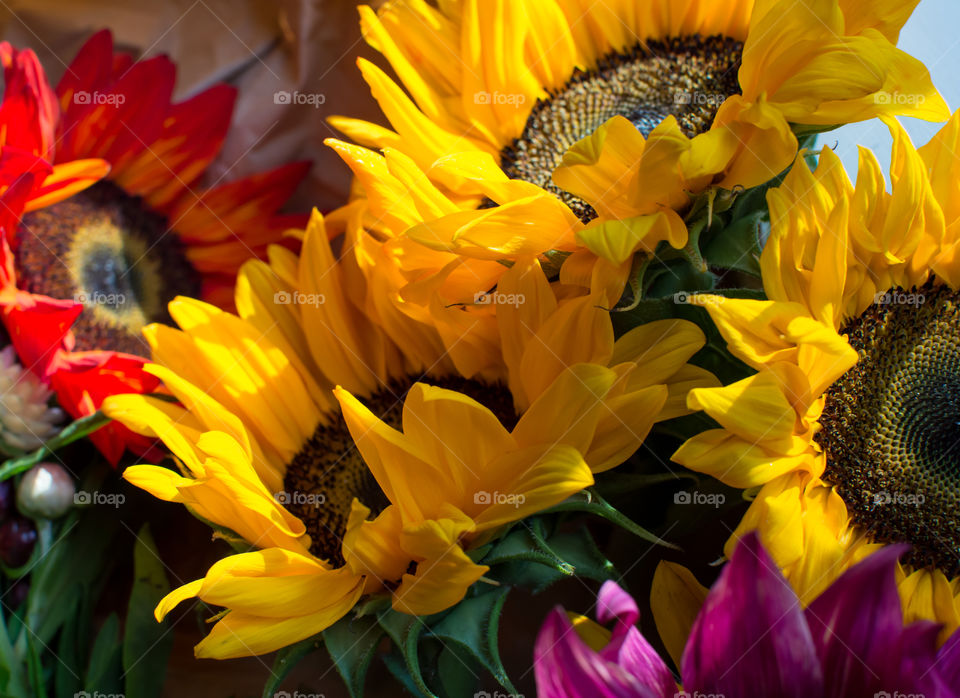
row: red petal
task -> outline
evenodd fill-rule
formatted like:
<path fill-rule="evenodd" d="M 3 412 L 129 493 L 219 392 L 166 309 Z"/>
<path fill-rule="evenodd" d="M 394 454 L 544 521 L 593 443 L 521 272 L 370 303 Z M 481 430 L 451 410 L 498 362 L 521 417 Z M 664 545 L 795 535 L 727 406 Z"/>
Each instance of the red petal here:
<path fill-rule="evenodd" d="M 148 205 L 161 209 L 182 194 L 183 190 L 195 184 L 220 150 L 228 130 L 236 98 L 236 89 L 227 85 L 217 85 L 185 101 L 171 107 L 159 137 L 135 159 L 127 165 L 117 181 L 125 190 L 135 195 L 144 196 Z"/>
<path fill-rule="evenodd" d="M 96 33 L 85 43 L 67 69 L 57 86 L 56 92 L 64 114 L 68 115 L 74 103 L 74 94 L 79 91 L 93 92 L 103 89 L 111 80 L 111 70 L 113 50 L 113 41 L 111 32 L 105 29 Z M 71 130 L 69 123 L 63 123 L 61 129 L 61 133 Z"/>
<path fill-rule="evenodd" d="M 61 131 L 62 141 L 57 153 L 57 162 L 87 157 L 96 157 L 108 160 L 112 166 L 112 174 L 115 178 L 121 174 L 123 167 L 150 145 L 159 135 L 168 112 L 175 79 L 175 65 L 163 55 L 134 64 L 115 84 L 104 84 L 92 89 L 77 89 L 71 102 L 66 108 Z"/>
<path fill-rule="evenodd" d="M 146 360 L 140 357 L 112 352 L 82 352 L 69 355 L 64 366 L 52 376 L 51 386 L 56 392 L 59 404 L 75 419 L 92 414 L 99 408 L 106 397 L 117 394 L 154 392 L 159 387 L 159 380 L 143 370 Z M 126 448 L 140 455 L 147 455 L 155 451 L 154 440 L 135 434 L 115 421 L 90 435 L 90 439 L 104 455 L 112 465 L 116 465 Z"/>
<path fill-rule="evenodd" d="M 33 50 L 17 51 L 6 41 L 0 44 L 0 60 L 4 68 L 4 86 L 3 100 L 0 106 L 0 121 L 3 125 L 3 145 L 10 145 L 44 158 L 52 158 L 55 132 L 59 117 L 59 112 L 56 97 Z"/>

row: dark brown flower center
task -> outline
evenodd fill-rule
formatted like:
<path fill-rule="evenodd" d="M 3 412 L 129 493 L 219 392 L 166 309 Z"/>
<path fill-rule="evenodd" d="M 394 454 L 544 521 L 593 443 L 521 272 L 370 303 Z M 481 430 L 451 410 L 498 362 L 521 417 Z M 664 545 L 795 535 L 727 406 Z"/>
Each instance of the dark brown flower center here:
<path fill-rule="evenodd" d="M 859 355 L 858 363 L 829 389 L 817 439 L 829 458 L 824 479 L 836 486 L 855 522 L 872 539 L 882 543 L 907 542 L 914 547 L 906 559 L 916 567 L 935 566 L 951 577 L 960 574 L 960 294 L 932 278 L 926 285 L 910 289 L 896 288 L 878 296 L 877 302 L 842 329 Z"/>
<path fill-rule="evenodd" d="M 358 451 L 341 414 L 330 415 L 328 422 L 320 425 L 287 467 L 283 492 L 277 494 L 277 499 L 292 513 L 303 521 L 311 538 L 311 553 L 336 565 L 343 564 L 341 545 L 353 499 L 357 498 L 376 515 L 384 509 L 389 503 Z M 490 409 L 509 430 L 516 422 L 511 393 L 502 385 L 491 385 L 457 377 L 450 377 L 437 380 L 420 378 L 397 381 L 361 401 L 390 427 L 400 430 L 404 396 L 416 380 L 466 394 Z"/>
<path fill-rule="evenodd" d="M 588 71 L 577 70 L 567 84 L 536 104 L 528 119 L 523 133 L 501 152 L 501 167 L 509 177 L 530 182 L 557 195 L 586 223 L 596 217 L 596 212 L 587 203 L 554 185 L 552 175 L 563 155 L 574 143 L 591 134 L 606 121 L 617 115 L 627 118 L 646 136 L 669 115 L 675 116 L 683 133 L 690 138 L 709 129 L 720 106 L 727 97 L 739 93 L 738 70 L 743 47 L 741 42 L 721 36 L 690 36 L 638 44 L 628 51 L 608 54 Z"/>
<path fill-rule="evenodd" d="M 178 236 L 170 230 L 165 218 L 149 210 L 139 198 L 132 197 L 111 183 L 101 182 L 64 201 L 26 215 L 18 232 L 15 254 L 19 285 L 30 292 L 83 303 L 84 309 L 73 327 L 77 350 L 113 350 L 149 356 L 149 349 L 141 334 L 142 326 L 155 321 L 169 321 L 166 304 L 178 294 L 197 296 L 200 290 L 199 277 L 187 260 Z"/>

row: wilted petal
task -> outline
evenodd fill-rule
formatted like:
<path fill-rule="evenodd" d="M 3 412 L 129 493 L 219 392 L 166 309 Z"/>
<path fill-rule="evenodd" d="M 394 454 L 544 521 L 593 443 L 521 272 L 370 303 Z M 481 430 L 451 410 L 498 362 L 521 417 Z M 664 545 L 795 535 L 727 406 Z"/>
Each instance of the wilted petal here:
<path fill-rule="evenodd" d="M 908 547 L 903 545 L 892 545 L 879 550 L 848 570 L 808 606 L 805 614 L 823 669 L 825 686 L 829 687 L 830 696 L 872 695 L 885 688 L 898 675 L 900 640 L 903 632 L 902 613 L 895 577 L 895 566 L 898 558 Z"/>
<path fill-rule="evenodd" d="M 668 698 L 674 694 L 673 686 L 669 693 L 658 692 L 652 687 L 646 687 L 616 664 L 603 659 L 582 641 L 561 608 L 557 607 L 547 617 L 537 637 L 534 654 L 534 667 L 538 694 L 539 698 Z"/>
<path fill-rule="evenodd" d="M 937 656 L 937 669 L 944 680 L 948 685 L 953 686 L 956 694 L 960 696 L 960 632 L 954 632 L 944 645 L 941 648 Z"/>
<path fill-rule="evenodd" d="M 629 594 L 613 581 L 607 581 L 603 585 L 598 596 L 597 618 L 600 623 L 606 623 L 612 620 L 616 621 L 610 643 L 598 653 L 600 657 L 617 664 L 642 684 L 653 689 L 657 695 L 672 695 L 676 690 L 675 681 L 670 671 L 654 649 L 638 630 L 634 626 L 639 616 L 637 604 Z"/>
<path fill-rule="evenodd" d="M 912 624 L 904 629 L 900 639 L 899 664 L 899 676 L 888 683 L 885 678 L 882 684 L 883 690 L 892 695 L 914 695 L 926 698 L 956 698 L 960 693 L 960 687 L 955 680 L 950 680 L 940 671 L 941 663 L 938 658 L 937 645 L 941 625 L 930 621 L 921 621 Z"/>
<path fill-rule="evenodd" d="M 695 622 L 682 661 L 682 677 L 685 690 L 736 696 L 776 696 L 780 698 L 808 698 L 821 695 L 823 685 L 822 674 L 812 638 L 795 594 L 762 546 L 756 534 L 751 533 L 742 538 L 706 599 L 702 611 Z"/>

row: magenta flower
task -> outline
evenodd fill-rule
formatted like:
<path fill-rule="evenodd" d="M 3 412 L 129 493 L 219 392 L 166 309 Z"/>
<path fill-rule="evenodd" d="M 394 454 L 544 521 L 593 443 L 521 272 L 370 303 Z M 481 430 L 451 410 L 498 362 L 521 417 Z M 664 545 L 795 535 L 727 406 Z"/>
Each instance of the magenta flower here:
<path fill-rule="evenodd" d="M 924 621 L 904 626 L 895 580 L 895 562 L 907 546 L 891 545 L 873 554 L 843 574 L 806 609 L 802 609 L 796 595 L 753 533 L 742 539 L 706 599 L 692 629 L 681 660 L 682 689 L 678 687 L 670 670 L 634 626 L 639 614 L 635 601 L 614 582 L 605 582 L 598 597 L 597 620 L 602 623 L 614 622 L 610 641 L 599 651 L 592 650 L 580 637 L 561 608 L 553 609 L 539 632 L 535 649 L 535 674 L 540 698 L 665 698 L 710 695 L 726 698 L 889 698 L 914 694 L 929 698 L 960 698 L 960 633 L 955 633 L 938 652 L 936 642 L 939 625 Z"/>

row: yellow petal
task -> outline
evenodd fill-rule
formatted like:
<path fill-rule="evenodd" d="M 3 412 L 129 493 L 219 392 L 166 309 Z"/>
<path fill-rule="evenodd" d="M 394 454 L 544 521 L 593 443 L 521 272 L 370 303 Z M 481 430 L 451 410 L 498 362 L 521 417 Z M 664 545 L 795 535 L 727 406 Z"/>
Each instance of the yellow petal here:
<path fill-rule="evenodd" d="M 665 381 L 668 392 L 666 401 L 657 416 L 657 421 L 663 421 L 688 414 L 692 411 L 687 407 L 687 396 L 690 391 L 696 388 L 709 388 L 718 387 L 722 384 L 711 372 L 691 364 L 687 364 L 682 367 Z"/>
<path fill-rule="evenodd" d="M 621 264 L 629 260 L 636 251 L 643 250 L 653 252 L 659 242 L 666 241 L 676 248 L 681 248 L 687 243 L 688 231 L 683 221 L 675 211 L 668 209 L 645 215 L 630 218 L 608 220 L 598 219 L 576 234 L 577 240 L 596 255 L 614 264 Z"/>
<path fill-rule="evenodd" d="M 598 422 L 610 409 L 603 403 L 618 377 L 616 372 L 600 365 L 583 363 L 575 365 L 561 373 L 533 403 L 520 419 L 513 431 L 513 436 L 518 446 L 523 447 L 555 441 L 566 444 L 583 453 L 587 451 L 593 441 Z"/>
<path fill-rule="evenodd" d="M 487 490 L 476 492 L 472 501 L 464 504 L 463 510 L 474 518 L 477 532 L 494 529 L 504 524 L 520 520 L 558 503 L 575 493 L 593 484 L 594 480 L 589 467 L 580 453 L 569 446 L 548 444 L 529 447 L 505 455 L 490 463 L 484 480 L 488 487 L 496 487 L 494 491 Z"/>
<path fill-rule="evenodd" d="M 419 522 L 429 518 L 425 512 L 440 510 L 445 502 L 449 501 L 447 493 L 457 491 L 442 467 L 423 460 L 401 433 L 384 423 L 350 393 L 338 387 L 334 392 L 340 404 L 344 419 L 357 447 L 387 498 L 399 507 L 404 522 Z"/>
<path fill-rule="evenodd" d="M 784 395 L 784 389 L 777 377 L 770 373 L 762 372 L 721 388 L 692 390 L 688 399 L 689 407 L 703 410 L 725 428 L 738 436 L 752 442 L 759 440 L 774 443 L 788 441 L 795 431 L 796 414 Z"/>
<path fill-rule="evenodd" d="M 709 590 L 699 583 L 689 569 L 678 564 L 662 560 L 657 566 L 652 582 L 650 603 L 658 633 L 675 665 L 680 666 L 684 649 L 694 622 L 701 608 Z"/>
<path fill-rule="evenodd" d="M 536 259 L 518 261 L 502 275 L 497 287 L 497 292 L 522 302 L 499 304 L 496 310 L 496 314 L 504 361 L 508 370 L 509 387 L 519 408 L 526 409 L 528 403 L 522 387 L 521 364 L 524 351 L 535 334 L 557 308 L 557 301 L 551 286 Z"/>
<path fill-rule="evenodd" d="M 314 613 L 329 606 L 335 600 L 352 595 L 360 579 L 346 568 L 332 570 L 323 566 L 313 558 L 278 548 L 269 549 L 229 556 L 218 561 L 207 572 L 197 596 L 207 603 L 254 615 L 272 618 L 283 618 Z"/>
<path fill-rule="evenodd" d="M 162 621 L 170 611 L 174 608 L 181 602 L 189 598 L 195 597 L 198 593 L 203 582 L 202 578 L 183 585 L 173 590 L 162 599 L 157 606 L 154 612 L 155 617 L 158 622 Z"/>
<path fill-rule="evenodd" d="M 409 390 L 404 401 L 402 422 L 404 439 L 408 447 L 444 474 L 443 482 L 453 483 L 454 489 L 445 493 L 451 503 L 456 504 L 468 496 L 472 498 L 475 483 L 484 481 L 488 463 L 501 454 L 515 448 L 514 439 L 488 408 L 462 393 L 416 382 Z M 423 514 L 429 518 L 436 518 L 439 512 L 422 507 Z"/>
<path fill-rule="evenodd" d="M 184 500 L 179 491 L 178 487 L 191 485 L 194 481 L 189 478 L 184 478 L 168 468 L 148 465 L 134 465 L 126 468 L 123 473 L 123 477 L 132 484 L 148 492 L 161 500 L 182 503 Z"/>
<path fill-rule="evenodd" d="M 393 505 L 388 506 L 372 521 L 367 521 L 371 510 L 354 498 L 352 503 L 342 547 L 345 562 L 355 575 L 371 577 L 378 582 L 383 581 L 398 580 L 408 567 L 411 559 L 400 547 L 399 537 L 402 529 L 399 509 Z"/>
<path fill-rule="evenodd" d="M 227 614 L 213 627 L 209 635 L 195 647 L 195 655 L 199 658 L 209 658 L 224 659 L 265 654 L 295 643 L 325 630 L 351 610 L 362 594 L 363 586 L 359 582 L 351 594 L 331 600 L 331 604 L 314 613 L 281 619 L 261 617 L 234 611 Z"/>
<path fill-rule="evenodd" d="M 598 306 L 596 298 L 582 297 L 566 301 L 547 319 L 529 342 L 520 366 L 526 399 L 532 402 L 566 369 L 580 363 L 607 365 L 612 354 L 614 343 L 612 324 L 607 310 Z"/>
<path fill-rule="evenodd" d="M 667 399 L 668 391 L 666 385 L 655 385 L 640 389 L 631 389 L 623 395 L 609 400 L 605 403 L 596 426 L 592 444 L 584 457 L 594 473 L 602 472 L 621 464 L 639 447 L 660 415 L 661 410 Z"/>
<path fill-rule="evenodd" d="M 746 488 L 762 485 L 786 473 L 797 471 L 812 472 L 818 463 L 812 452 L 804 452 L 794 455 L 788 455 L 765 449 L 750 440 L 745 440 L 725 430 L 714 429 L 705 431 L 688 440 L 673 454 L 672 459 L 690 469 L 708 474 L 733 487 Z"/>
<path fill-rule="evenodd" d="M 415 574 L 404 574 L 401 583 L 394 593 L 392 603 L 394 610 L 413 615 L 426 615 L 439 612 L 451 607 L 463 599 L 469 587 L 489 570 L 488 566 L 475 564 L 456 543 L 450 543 L 448 548 L 440 555 L 420 561 Z"/>
<path fill-rule="evenodd" d="M 635 363 L 643 369 L 635 371 L 630 375 L 629 384 L 632 390 L 663 382 L 678 371 L 706 342 L 705 336 L 698 326 L 685 320 L 658 320 L 641 325 L 627 332 L 615 342 L 610 364 L 615 365 L 625 362 Z"/>

